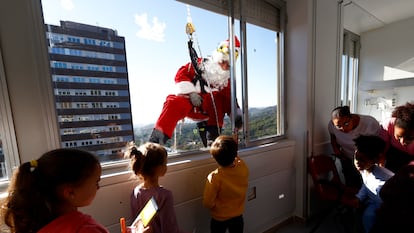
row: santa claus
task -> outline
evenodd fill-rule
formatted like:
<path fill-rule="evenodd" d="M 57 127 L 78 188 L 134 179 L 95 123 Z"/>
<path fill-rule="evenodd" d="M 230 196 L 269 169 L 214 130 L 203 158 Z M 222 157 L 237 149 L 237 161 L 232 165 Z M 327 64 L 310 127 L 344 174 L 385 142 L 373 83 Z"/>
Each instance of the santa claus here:
<path fill-rule="evenodd" d="M 204 145 L 207 146 L 207 140 L 212 141 L 221 133 L 225 114 L 231 115 L 230 63 L 229 65 L 229 40 L 221 42 L 211 56 L 203 59 L 192 56 L 192 62 L 180 67 L 175 77 L 176 89 L 176 93 L 168 95 L 164 104 L 163 108 L 150 137 L 148 141 L 164 144 L 171 138 L 174 130 L 178 121 L 186 117 L 198 122 L 199 132 Z M 237 60 L 240 48 L 240 43 L 237 37 L 235 37 L 235 48 L 234 55 Z M 241 127 L 241 112 L 239 108 L 236 118 L 236 128 Z M 191 40 L 189 43 L 190 55 L 196 54 L 192 46 Z"/>

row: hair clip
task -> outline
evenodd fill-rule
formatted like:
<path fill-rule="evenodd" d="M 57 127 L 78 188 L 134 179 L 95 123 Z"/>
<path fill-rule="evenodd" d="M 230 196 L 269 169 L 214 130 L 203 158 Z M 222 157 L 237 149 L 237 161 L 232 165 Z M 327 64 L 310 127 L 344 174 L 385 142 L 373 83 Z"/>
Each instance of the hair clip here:
<path fill-rule="evenodd" d="M 135 146 L 131 148 L 130 157 L 130 158 L 138 156 L 142 153 L 140 152 Z"/>
<path fill-rule="evenodd" d="M 30 170 L 31 172 L 35 170 L 35 169 L 38 165 L 38 161 L 36 160 L 31 160 L 30 163 Z"/>

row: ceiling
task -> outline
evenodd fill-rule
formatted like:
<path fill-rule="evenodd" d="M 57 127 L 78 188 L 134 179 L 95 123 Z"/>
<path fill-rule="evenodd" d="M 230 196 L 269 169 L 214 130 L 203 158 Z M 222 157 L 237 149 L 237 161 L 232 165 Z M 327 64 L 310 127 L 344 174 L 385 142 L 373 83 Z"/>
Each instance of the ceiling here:
<path fill-rule="evenodd" d="M 344 28 L 355 33 L 360 35 L 361 33 L 381 27 L 385 26 L 394 22 L 414 17 L 414 0 L 344 0 Z"/>

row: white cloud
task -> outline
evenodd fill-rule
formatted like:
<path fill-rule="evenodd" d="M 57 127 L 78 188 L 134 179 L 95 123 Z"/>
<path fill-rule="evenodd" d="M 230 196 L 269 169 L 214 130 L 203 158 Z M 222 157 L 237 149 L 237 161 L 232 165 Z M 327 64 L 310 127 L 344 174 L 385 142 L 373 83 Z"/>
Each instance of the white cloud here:
<path fill-rule="evenodd" d="M 74 7 L 73 1 L 71 0 L 61 0 L 61 4 L 64 9 L 67 10 L 72 10 Z"/>
<path fill-rule="evenodd" d="M 153 17 L 152 19 L 152 23 L 151 25 L 148 21 L 148 17 L 146 13 L 144 13 L 140 15 L 136 14 L 135 17 L 135 23 L 139 26 L 139 30 L 136 34 L 137 37 L 149 40 L 152 40 L 160 42 L 164 42 L 165 40 L 165 36 L 164 32 L 166 27 L 166 23 L 162 22 L 159 22 L 157 17 Z"/>

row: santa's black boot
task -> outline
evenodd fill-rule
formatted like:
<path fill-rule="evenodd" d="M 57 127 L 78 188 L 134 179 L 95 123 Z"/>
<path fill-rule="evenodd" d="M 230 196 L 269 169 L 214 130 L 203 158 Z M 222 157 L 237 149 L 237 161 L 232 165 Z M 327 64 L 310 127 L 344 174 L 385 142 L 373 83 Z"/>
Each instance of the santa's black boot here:
<path fill-rule="evenodd" d="M 150 142 L 157 143 L 163 145 L 165 145 L 169 137 L 162 132 L 157 129 L 154 128 L 150 136 L 149 141 Z"/>
<path fill-rule="evenodd" d="M 207 122 L 205 121 L 201 121 L 203 122 L 198 122 L 197 125 L 199 134 L 201 139 L 204 146 L 205 147 L 207 147 L 207 131 L 206 126 Z"/>
<path fill-rule="evenodd" d="M 207 132 L 207 145 L 210 146 L 211 146 L 212 142 L 221 134 L 221 128 L 219 128 L 216 126 L 206 126 Z"/>

